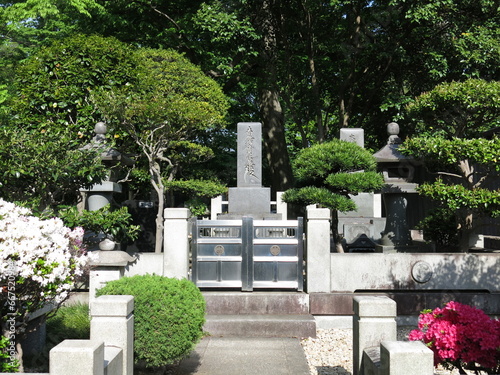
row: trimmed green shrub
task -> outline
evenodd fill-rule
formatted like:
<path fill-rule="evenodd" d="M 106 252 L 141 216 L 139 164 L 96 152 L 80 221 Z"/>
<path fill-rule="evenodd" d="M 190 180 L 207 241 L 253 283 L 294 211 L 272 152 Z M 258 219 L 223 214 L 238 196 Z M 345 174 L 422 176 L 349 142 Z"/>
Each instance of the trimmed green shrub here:
<path fill-rule="evenodd" d="M 189 354 L 203 334 L 203 325 L 205 321 L 205 301 L 199 289 L 190 281 L 185 279 L 181 280 L 154 275 L 139 275 L 131 277 L 124 277 L 118 280 L 109 282 L 105 287 L 97 291 L 97 295 L 131 295 L 135 297 L 134 324 L 134 351 L 136 363 L 144 363 L 146 367 L 159 367 L 174 364 Z"/>

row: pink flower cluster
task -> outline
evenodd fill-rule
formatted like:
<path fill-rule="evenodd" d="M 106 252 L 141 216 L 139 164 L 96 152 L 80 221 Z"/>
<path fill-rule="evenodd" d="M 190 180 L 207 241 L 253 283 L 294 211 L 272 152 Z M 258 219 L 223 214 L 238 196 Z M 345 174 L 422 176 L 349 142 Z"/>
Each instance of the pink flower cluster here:
<path fill-rule="evenodd" d="M 422 313 L 419 318 L 418 329 L 410 332 L 409 339 L 413 341 L 422 340 L 434 353 L 435 363 L 450 363 L 477 364 L 488 369 L 493 369 L 500 365 L 500 320 L 492 319 L 481 310 L 477 308 L 452 301 L 446 304 L 444 308 L 437 308 L 433 311 Z"/>

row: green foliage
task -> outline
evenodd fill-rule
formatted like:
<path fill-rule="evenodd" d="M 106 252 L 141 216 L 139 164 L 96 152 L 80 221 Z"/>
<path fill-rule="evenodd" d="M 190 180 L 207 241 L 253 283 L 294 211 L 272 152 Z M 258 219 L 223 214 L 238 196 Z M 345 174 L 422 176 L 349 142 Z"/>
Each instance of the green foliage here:
<path fill-rule="evenodd" d="M 227 192 L 227 187 L 221 184 L 220 182 L 211 180 L 175 180 L 171 181 L 165 181 L 165 189 L 180 192 L 187 195 L 194 196 L 212 198 L 218 196 Z"/>
<path fill-rule="evenodd" d="M 483 188 L 478 188 L 470 189 L 461 185 L 450 185 L 446 184 L 440 179 L 431 184 L 427 183 L 418 187 L 418 192 L 423 195 L 440 202 L 453 211 L 457 211 L 465 209 L 483 213 L 493 217 L 500 217 L 500 190 L 490 190 Z"/>
<path fill-rule="evenodd" d="M 329 142 L 314 145 L 299 152 L 293 164 L 297 180 L 298 188 L 287 190 L 282 197 L 285 202 L 303 205 L 317 204 L 331 209 L 333 214 L 332 227 L 335 237 L 337 232 L 337 211 L 345 212 L 355 210 L 356 206 L 348 195 L 373 191 L 382 187 L 384 183 L 382 175 L 376 172 L 376 161 L 370 152 L 356 144 L 335 139 Z"/>
<path fill-rule="evenodd" d="M 90 101 L 91 92 L 99 87 L 106 90 L 133 82 L 137 63 L 134 58 L 133 48 L 114 39 L 95 36 L 76 35 L 53 43 L 49 46 L 42 48 L 35 54 L 19 65 L 16 74 L 17 95 L 12 100 L 11 104 L 18 127 L 42 130 L 71 129 L 75 135 L 79 132 L 84 141 L 90 139 L 95 122 L 102 121 L 102 114 L 98 112 Z"/>
<path fill-rule="evenodd" d="M 19 364 L 16 359 L 12 359 L 9 353 L 9 349 L 12 345 L 11 341 L 7 337 L 0 335 L 0 371 L 8 373 L 13 373 L 18 372 L 19 368 Z"/>
<path fill-rule="evenodd" d="M 135 240 L 139 237 L 140 225 L 132 225 L 132 218 L 125 206 L 112 211 L 109 204 L 97 210 L 93 211 L 83 210 L 80 212 L 77 207 L 73 206 L 67 207 L 58 213 L 65 225 L 71 228 L 82 227 L 89 232 L 93 232 L 97 236 L 101 233 L 105 234 L 108 238 L 122 243 Z"/>
<path fill-rule="evenodd" d="M 356 206 L 353 201 L 346 197 L 338 194 L 332 193 L 329 189 L 325 188 L 310 186 L 309 186 L 298 189 L 289 189 L 283 194 L 282 199 L 286 202 L 292 202 L 304 206 L 315 204 L 319 204 L 324 207 L 345 212 L 355 210 Z"/>
<path fill-rule="evenodd" d="M 124 277 L 116 281 L 108 282 L 105 287 L 97 291 L 97 295 L 131 295 L 135 297 L 134 324 L 134 349 L 136 362 L 145 361 L 147 367 L 157 367 L 175 363 L 190 353 L 196 343 L 202 336 L 202 328 L 204 323 L 205 301 L 199 289 L 191 282 L 185 279 L 181 280 L 154 275 L 143 275 L 145 276 Z"/>
<path fill-rule="evenodd" d="M 47 318 L 46 323 L 46 342 L 42 350 L 26 358 L 24 362 L 25 368 L 35 368 L 40 372 L 49 372 L 49 354 L 51 349 L 66 339 L 79 339 L 86 340 L 90 339 L 90 318 L 89 305 L 85 303 L 78 303 L 74 304 L 61 306 L 54 315 Z"/>
<path fill-rule="evenodd" d="M 37 212 L 53 208 L 60 204 L 76 204 L 80 198 L 79 191 L 82 187 L 89 187 L 101 180 L 105 176 L 106 171 L 97 154 L 91 150 L 85 151 L 80 149 L 77 134 L 67 131 L 22 130 L 4 127 L 0 127 L 0 196 L 8 201 L 19 202 Z"/>
<path fill-rule="evenodd" d="M 405 154 L 424 161 L 434 169 L 439 168 L 448 168 L 458 172 L 458 166 L 462 161 L 467 160 L 471 163 L 482 165 L 483 172 L 500 172 L 500 139 L 496 138 L 490 140 L 482 138 L 476 138 L 470 139 L 458 138 L 446 139 L 442 137 L 414 137 L 408 139 L 400 146 L 399 151 Z"/>
<path fill-rule="evenodd" d="M 360 173 L 341 173 L 331 174 L 326 178 L 325 182 L 328 187 L 336 191 L 354 194 L 362 192 L 372 191 L 375 189 L 379 189 L 382 187 L 383 183 L 378 172 L 362 172 Z"/>
<path fill-rule="evenodd" d="M 227 187 L 221 184 L 220 182 L 211 180 L 182 180 L 164 181 L 165 189 L 169 191 L 179 193 L 186 197 L 190 197 L 185 201 L 185 205 L 190 209 L 192 216 L 204 216 L 208 211 L 208 206 L 209 202 L 208 199 L 221 195 L 227 192 Z"/>
<path fill-rule="evenodd" d="M 125 130 L 141 148 L 144 156 L 153 164 L 165 162 L 168 179 L 172 179 L 182 166 L 204 161 L 214 156 L 210 148 L 197 142 L 198 138 L 203 136 L 207 133 L 224 125 L 224 119 L 227 108 L 227 100 L 216 82 L 206 76 L 194 65 L 181 55 L 171 50 L 157 50 L 143 49 L 137 51 L 137 58 L 141 62 L 137 69 L 137 83 L 114 88 L 110 90 L 102 88 L 93 93 L 93 101 L 105 116 L 111 128 Z"/>
<path fill-rule="evenodd" d="M 399 149 L 403 153 L 423 161 L 429 170 L 438 174 L 439 178 L 433 182 L 423 184 L 418 187 L 418 193 L 437 202 L 442 207 L 455 215 L 455 228 L 461 240 L 460 246 L 463 251 L 468 249 L 468 237 L 478 226 L 476 219 L 480 217 L 500 217 L 500 190 L 492 190 L 490 183 L 498 178 L 500 170 L 498 160 L 500 153 L 500 139 L 496 138 L 489 140 L 481 138 L 466 139 L 458 138 L 447 139 L 440 137 L 414 137 L 406 140 Z M 431 216 L 428 220 L 431 224 L 437 222 Z M 447 220 L 446 226 L 451 225 Z M 445 235 L 450 235 L 444 231 Z"/>
<path fill-rule="evenodd" d="M 75 303 L 77 304 L 63 306 L 58 309 L 55 315 L 47 319 L 47 331 L 48 341 L 54 346 L 66 339 L 90 339 L 90 321 L 89 308 L 88 304 L 82 303 Z"/>
<path fill-rule="evenodd" d="M 301 184 L 321 183 L 331 174 L 344 172 L 344 173 L 360 171 L 360 170 L 373 171 L 376 169 L 376 162 L 370 152 L 353 143 L 336 139 L 322 144 L 318 144 L 302 150 L 298 154 L 293 164 L 296 177 Z"/>
<path fill-rule="evenodd" d="M 456 216 L 453 210 L 446 208 L 437 208 L 429 213 L 416 227 L 416 229 L 423 230 L 425 240 L 435 242 L 438 251 L 452 250 L 456 249 L 459 243 L 459 238 L 457 228 Z"/>
<path fill-rule="evenodd" d="M 440 135 L 448 138 L 453 137 L 478 137 L 483 132 L 491 129 L 500 126 L 500 81 L 487 81 L 476 79 L 470 79 L 463 82 L 444 83 L 437 86 L 432 90 L 422 94 L 411 104 L 407 108 L 408 115 L 412 122 L 416 123 L 416 130 L 419 134 Z"/>

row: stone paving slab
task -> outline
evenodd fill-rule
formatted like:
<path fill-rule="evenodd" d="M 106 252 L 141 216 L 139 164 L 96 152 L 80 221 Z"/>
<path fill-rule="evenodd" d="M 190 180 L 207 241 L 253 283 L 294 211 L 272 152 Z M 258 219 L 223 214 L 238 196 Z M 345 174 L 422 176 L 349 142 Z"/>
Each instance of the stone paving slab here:
<path fill-rule="evenodd" d="M 247 375 L 309 375 L 309 368 L 301 345 L 298 338 L 269 338 L 205 337 L 196 347 L 190 356 L 182 361 L 175 375 L 226 375 L 230 374 Z"/>

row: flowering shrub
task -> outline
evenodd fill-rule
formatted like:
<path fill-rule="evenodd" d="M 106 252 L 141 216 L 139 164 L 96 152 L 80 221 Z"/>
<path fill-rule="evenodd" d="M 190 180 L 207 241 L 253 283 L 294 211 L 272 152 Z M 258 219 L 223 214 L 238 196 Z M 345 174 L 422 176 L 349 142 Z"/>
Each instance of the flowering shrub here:
<path fill-rule="evenodd" d="M 71 230 L 65 226 L 59 218 L 44 220 L 29 215 L 31 211 L 0 199 L 0 309 L 3 335 L 10 339 L 13 345 L 19 343 L 27 326 L 30 314 L 48 304 L 57 307 L 69 296 L 69 292 L 82 273 L 89 259 L 82 248 L 83 228 L 78 228 Z"/>
<path fill-rule="evenodd" d="M 434 353 L 435 364 L 441 363 L 447 368 L 457 367 L 461 374 L 465 374 L 464 369 L 483 370 L 489 373 L 500 373 L 500 321 L 491 318 L 479 309 L 453 301 L 446 304 L 444 308 L 437 308 L 432 311 L 424 311 L 419 318 L 418 329 L 410 332 L 409 339 L 413 341 L 422 340 Z"/>

